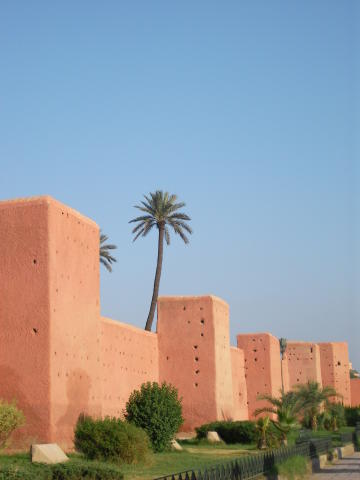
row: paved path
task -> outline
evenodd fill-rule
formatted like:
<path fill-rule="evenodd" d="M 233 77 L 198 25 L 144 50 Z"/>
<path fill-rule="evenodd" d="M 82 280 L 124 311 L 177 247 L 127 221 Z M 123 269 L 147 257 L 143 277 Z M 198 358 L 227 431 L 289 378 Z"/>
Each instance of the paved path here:
<path fill-rule="evenodd" d="M 339 460 L 336 464 L 327 466 L 322 469 L 320 473 L 313 474 L 311 477 L 311 480 L 360 480 L 360 452 L 356 452 L 353 456 L 349 456 L 343 459 Z"/>

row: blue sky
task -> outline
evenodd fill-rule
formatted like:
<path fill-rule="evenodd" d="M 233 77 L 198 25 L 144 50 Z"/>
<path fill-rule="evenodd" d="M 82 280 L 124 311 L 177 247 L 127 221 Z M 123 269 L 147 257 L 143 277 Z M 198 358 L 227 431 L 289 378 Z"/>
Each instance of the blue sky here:
<path fill-rule="evenodd" d="M 0 4 L 0 199 L 49 194 L 94 219 L 118 246 L 118 261 L 111 275 L 102 270 L 102 314 L 140 326 L 145 324 L 152 288 L 156 256 L 156 233 L 132 243 L 128 220 L 137 215 L 133 206 L 144 194 L 159 188 L 176 193 L 186 202 L 194 231 L 189 247 L 176 238 L 165 252 L 161 294 L 216 294 L 230 303 L 232 336 L 239 332 L 268 331 L 294 340 L 348 340 L 352 361 L 360 368 L 360 293 L 359 88 L 360 6 L 358 1 L 180 1 L 87 2 L 5 1 Z"/>

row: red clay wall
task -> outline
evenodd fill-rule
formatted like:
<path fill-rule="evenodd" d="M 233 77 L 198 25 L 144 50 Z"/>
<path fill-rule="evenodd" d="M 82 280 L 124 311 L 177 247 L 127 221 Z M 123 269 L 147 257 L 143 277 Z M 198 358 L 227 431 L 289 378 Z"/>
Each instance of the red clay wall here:
<path fill-rule="evenodd" d="M 127 401 L 132 391 L 139 388 L 141 384 L 150 381 L 158 382 L 159 378 L 158 363 L 158 344 L 156 334 L 145 331 L 135 327 L 106 318 L 101 318 L 101 376 L 103 396 L 102 403 L 103 415 L 116 416 L 121 416 Z"/>
<path fill-rule="evenodd" d="M 260 333 L 256 334 L 243 334 L 237 336 L 237 346 L 244 351 L 245 365 L 245 373 L 247 388 L 249 418 L 254 418 L 254 411 L 269 404 L 265 401 L 256 399 L 259 395 L 268 394 L 275 396 L 279 395 L 281 388 L 281 374 L 280 351 L 279 340 L 268 333 Z"/>
<path fill-rule="evenodd" d="M 321 363 L 321 367 L 323 386 L 332 386 L 341 395 L 344 405 L 351 405 L 350 378 L 350 372 L 348 350 L 348 346 L 346 342 L 331 342 L 327 343 L 319 343 Z"/>
<path fill-rule="evenodd" d="M 230 347 L 231 356 L 232 374 L 233 396 L 233 411 L 232 418 L 235 420 L 248 420 L 247 390 L 245 375 L 245 370 L 244 353 L 242 350 L 235 347 Z"/>
<path fill-rule="evenodd" d="M 0 397 L 9 401 L 16 399 L 18 405 L 25 413 L 27 422 L 19 434 L 24 443 L 29 444 L 32 439 L 41 442 L 51 441 L 50 424 L 50 329 L 49 318 L 50 314 L 49 285 L 48 201 L 46 197 L 0 202 L 0 237 L 1 241 L 0 256 L 0 299 Z"/>
<path fill-rule="evenodd" d="M 360 378 L 354 378 L 350 380 L 351 392 L 351 406 L 354 407 L 360 407 Z"/>
<path fill-rule="evenodd" d="M 192 430 L 200 424 L 218 419 L 244 419 L 266 403 L 257 401 L 257 395 L 265 393 L 278 396 L 281 386 L 279 340 L 269 334 L 238 335 L 238 348 L 230 348 L 228 304 L 216 297 L 162 297 L 158 304 L 158 334 L 150 333 L 100 316 L 99 285 L 99 229 L 95 223 L 48 196 L 0 203 L 0 379 L 0 398 L 15 399 L 26 416 L 27 424 L 14 438 L 18 447 L 27 448 L 31 442 L 56 442 L 66 449 L 72 448 L 74 427 L 79 414 L 83 412 L 95 415 L 120 415 L 131 392 L 147 381 L 165 381 L 175 384 L 183 398 L 184 430 Z M 319 344 L 323 384 L 334 386 L 344 397 L 344 404 L 350 404 L 350 387 L 347 345 L 343 343 Z M 283 361 L 284 388 L 289 388 L 289 377 L 303 379 L 320 375 L 314 346 L 315 357 L 309 357 L 309 344 L 297 344 L 293 351 L 290 342 L 289 361 Z M 353 405 L 359 397 L 358 381 L 352 381 Z"/>
<path fill-rule="evenodd" d="M 71 448 L 73 440 L 73 430 L 79 414 L 83 412 L 94 415 L 101 415 L 102 396 L 101 387 L 100 338 L 99 259 L 99 228 L 94 222 L 51 198 L 48 203 L 49 221 L 49 287 L 50 311 L 49 322 L 50 326 L 51 430 L 52 441 L 58 441 L 65 448 Z"/>
<path fill-rule="evenodd" d="M 322 385 L 320 354 L 320 350 L 317 344 L 308 342 L 300 342 L 288 341 L 286 351 L 283 359 L 286 360 L 288 369 L 289 385 L 290 389 L 296 385 L 300 384 L 304 384 L 310 381 L 315 381 Z"/>
<path fill-rule="evenodd" d="M 228 418 L 233 400 L 232 386 L 228 384 L 231 380 L 231 363 L 229 351 L 228 335 L 224 332 L 228 327 L 227 310 L 222 300 L 211 296 L 202 297 L 161 297 L 158 302 L 158 320 L 157 327 L 159 347 L 159 376 L 160 382 L 166 380 L 177 387 L 183 400 L 183 411 L 185 419 L 183 430 L 192 430 L 203 423 L 220 419 Z M 219 363 L 217 366 L 214 358 L 218 358 Z M 218 392 L 221 387 L 224 392 Z"/>

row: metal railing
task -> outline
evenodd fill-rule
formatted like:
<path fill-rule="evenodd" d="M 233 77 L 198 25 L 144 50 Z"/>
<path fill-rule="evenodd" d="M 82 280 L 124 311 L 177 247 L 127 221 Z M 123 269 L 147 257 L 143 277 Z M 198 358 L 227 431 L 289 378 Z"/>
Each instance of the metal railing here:
<path fill-rule="evenodd" d="M 201 470 L 192 469 L 159 477 L 154 480 L 248 480 L 268 472 L 277 464 L 281 463 L 291 457 L 298 455 L 304 456 L 310 458 L 314 458 L 329 451 L 332 445 L 330 437 L 322 439 L 315 439 L 292 446 L 288 447 L 283 447 L 254 455 L 245 456 L 228 462 L 205 468 Z"/>
<path fill-rule="evenodd" d="M 349 443 L 353 442 L 354 433 L 352 432 L 345 432 L 340 434 L 340 440 L 342 444 Z"/>

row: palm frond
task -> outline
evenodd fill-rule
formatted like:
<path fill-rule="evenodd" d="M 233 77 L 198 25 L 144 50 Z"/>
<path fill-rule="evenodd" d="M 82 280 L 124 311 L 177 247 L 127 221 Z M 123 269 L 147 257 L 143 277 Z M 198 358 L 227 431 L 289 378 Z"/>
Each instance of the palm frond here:
<path fill-rule="evenodd" d="M 129 222 L 138 224 L 133 228 L 132 232 L 135 236 L 133 240 L 134 241 L 141 236 L 146 236 L 151 230 L 156 224 L 159 229 L 161 225 L 164 230 L 165 240 L 168 246 L 170 243 L 170 231 L 168 227 L 172 228 L 176 234 L 180 236 L 185 243 L 190 242 L 185 232 L 192 235 L 192 229 L 186 222 L 191 220 L 189 216 L 183 212 L 177 211 L 186 205 L 184 202 L 178 202 L 178 197 L 174 194 L 170 194 L 165 191 L 157 190 L 144 196 L 145 200 L 141 200 L 139 204 L 134 207 L 145 214 L 130 220 Z"/>
<path fill-rule="evenodd" d="M 117 260 L 114 256 L 111 255 L 109 251 L 112 250 L 117 249 L 117 246 L 113 244 L 109 244 L 105 243 L 108 239 L 107 235 L 101 233 L 101 230 L 100 233 L 100 242 L 99 255 L 100 263 L 104 265 L 106 269 L 110 272 L 112 271 L 112 264 L 118 261 Z"/>

